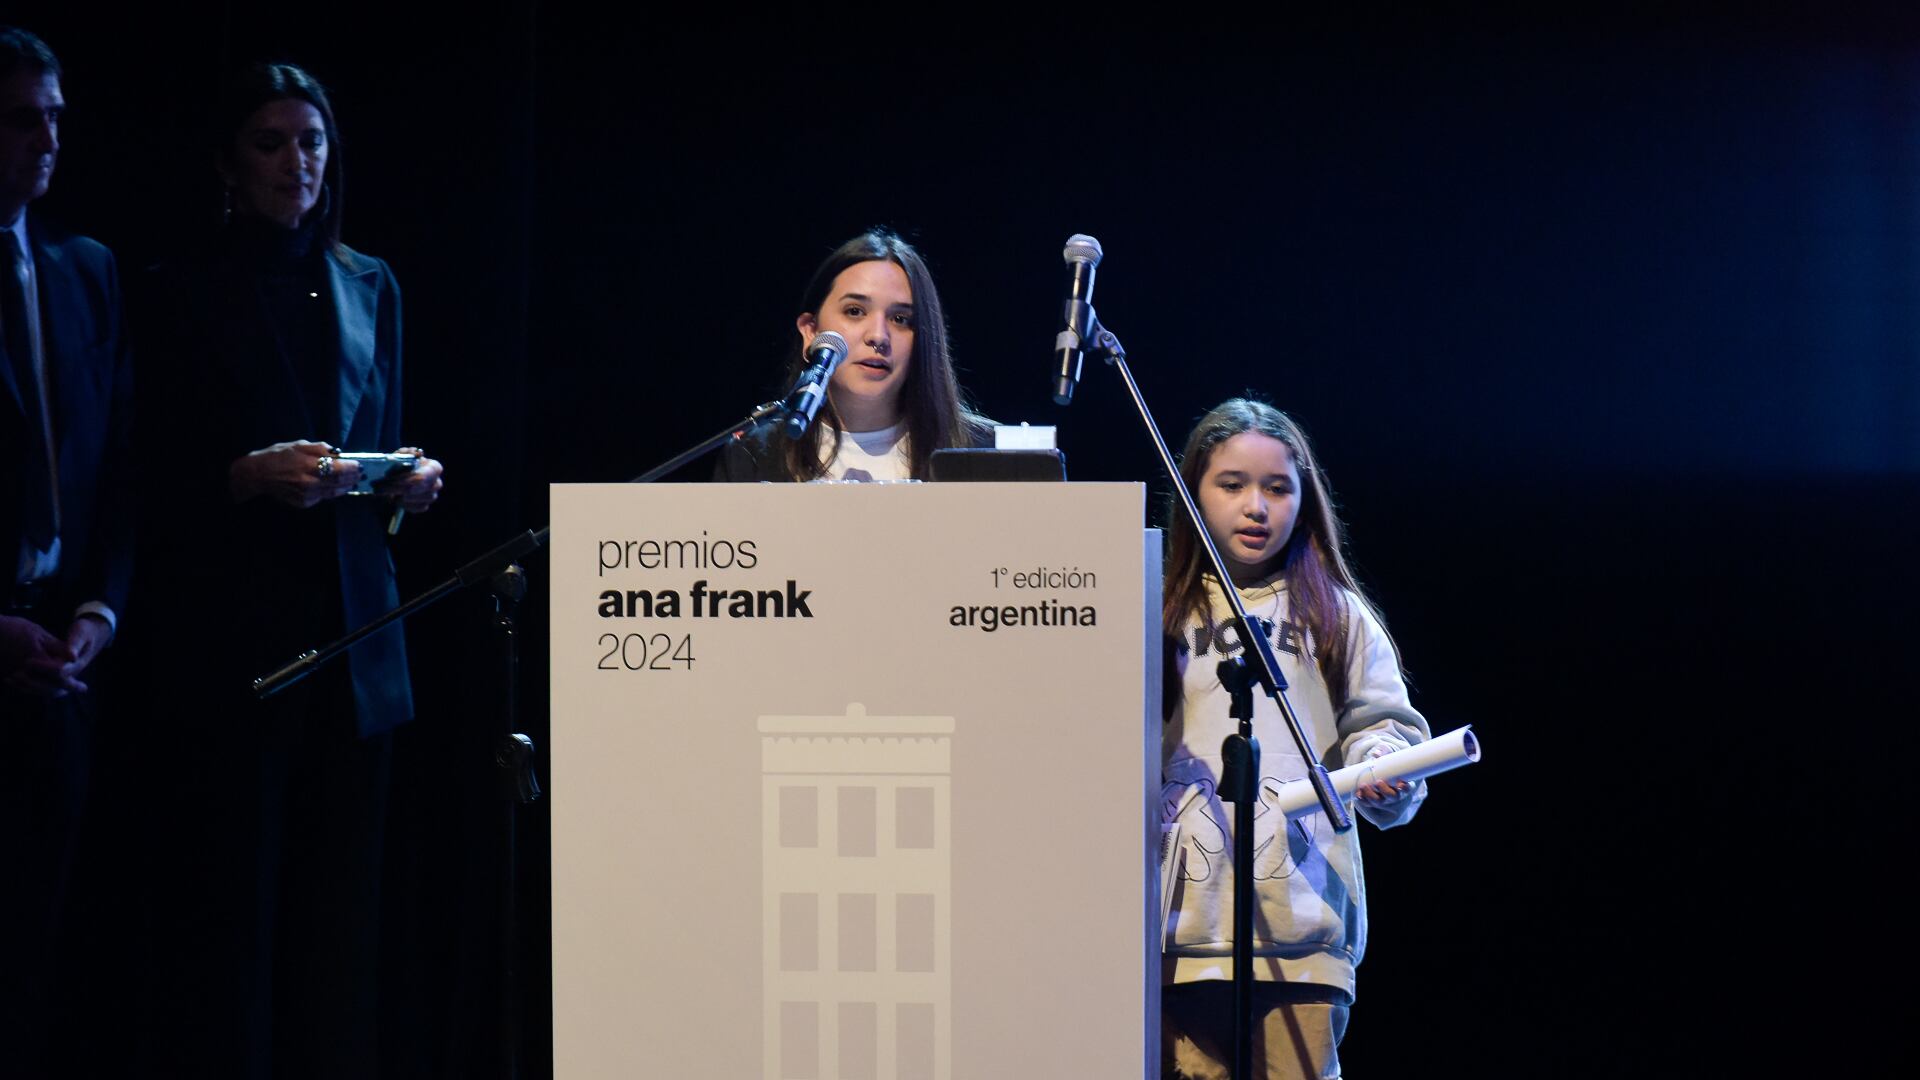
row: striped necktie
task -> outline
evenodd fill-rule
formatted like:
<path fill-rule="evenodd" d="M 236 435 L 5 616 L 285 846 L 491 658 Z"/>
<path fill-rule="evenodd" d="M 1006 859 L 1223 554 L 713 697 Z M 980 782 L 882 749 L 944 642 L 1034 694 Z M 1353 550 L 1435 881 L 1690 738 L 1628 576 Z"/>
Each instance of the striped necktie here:
<path fill-rule="evenodd" d="M 21 487 L 22 513 L 26 539 L 36 550 L 45 551 L 52 546 L 56 528 L 51 462 L 49 455 L 48 420 L 42 383 L 36 368 L 29 329 L 26 299 L 27 266 L 15 231 L 0 229 L 0 249 L 4 249 L 4 267 L 0 267 L 0 331 L 25 413 L 26 452 L 22 463 L 26 473 Z"/>

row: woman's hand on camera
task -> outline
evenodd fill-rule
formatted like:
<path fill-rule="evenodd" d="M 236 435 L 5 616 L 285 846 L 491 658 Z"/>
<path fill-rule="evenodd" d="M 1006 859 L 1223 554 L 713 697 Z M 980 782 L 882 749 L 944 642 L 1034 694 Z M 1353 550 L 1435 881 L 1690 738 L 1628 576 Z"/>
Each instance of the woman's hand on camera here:
<path fill-rule="evenodd" d="M 265 497 L 294 508 L 305 509 L 350 492 L 361 478 L 359 464 L 337 458 L 334 447 L 324 442 L 298 440 L 278 443 L 252 452 L 232 462 L 229 469 L 229 491 L 236 502 L 245 502 L 257 497 Z"/>
<path fill-rule="evenodd" d="M 393 453 L 419 458 L 415 468 L 407 473 L 397 475 L 379 486 L 380 492 L 391 498 L 406 511 L 416 513 L 427 511 L 438 498 L 443 487 L 444 467 L 440 461 L 424 456 L 424 451 L 416 447 L 402 447 Z"/>

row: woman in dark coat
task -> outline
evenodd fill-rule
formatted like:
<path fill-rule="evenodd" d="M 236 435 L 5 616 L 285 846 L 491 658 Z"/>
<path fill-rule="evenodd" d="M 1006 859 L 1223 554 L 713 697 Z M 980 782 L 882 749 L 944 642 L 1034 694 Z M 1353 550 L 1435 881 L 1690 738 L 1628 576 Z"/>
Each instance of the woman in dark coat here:
<path fill-rule="evenodd" d="M 398 599 L 387 535 L 398 511 L 428 510 L 441 491 L 442 466 L 401 442 L 401 304 L 390 267 L 341 243 L 343 170 L 333 112 L 322 86 L 299 67 L 251 66 L 232 83 L 219 118 L 216 159 L 228 202 L 226 227 L 206 248 L 158 267 L 148 284 L 145 351 L 151 364 L 142 427 L 174 482 L 147 519 L 154 606 L 172 622 L 156 681 L 189 704 L 194 751 L 180 796 L 183 828 L 169 857 L 179 860 L 181 909 L 159 937 L 157 1054 L 181 1075 L 373 1075 L 380 868 L 391 730 L 413 717 L 403 632 L 395 625 L 357 645 L 341 660 L 263 704 L 250 699 L 251 678 L 392 608 Z M 369 497 L 350 497 L 363 475 L 346 451 L 414 455 L 418 466 Z"/>

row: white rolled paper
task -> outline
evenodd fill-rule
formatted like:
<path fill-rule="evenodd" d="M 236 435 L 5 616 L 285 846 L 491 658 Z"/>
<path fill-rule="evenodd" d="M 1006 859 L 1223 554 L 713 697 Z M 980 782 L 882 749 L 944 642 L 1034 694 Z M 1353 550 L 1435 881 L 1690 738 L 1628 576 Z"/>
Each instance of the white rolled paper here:
<path fill-rule="evenodd" d="M 1334 771 L 1329 776 L 1340 798 L 1350 798 L 1359 785 L 1371 781 L 1410 782 L 1467 765 L 1480 759 L 1478 740 L 1467 726 L 1404 749 Z M 1304 778 L 1267 788 L 1274 804 L 1290 820 L 1320 813 L 1321 807 L 1312 787 Z"/>

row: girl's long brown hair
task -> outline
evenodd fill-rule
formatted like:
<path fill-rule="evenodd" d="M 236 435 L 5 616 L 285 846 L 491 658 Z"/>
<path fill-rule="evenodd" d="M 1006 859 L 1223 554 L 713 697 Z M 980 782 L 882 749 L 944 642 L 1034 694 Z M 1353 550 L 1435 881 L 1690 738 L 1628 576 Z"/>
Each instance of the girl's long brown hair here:
<path fill-rule="evenodd" d="M 1264 403 L 1238 397 L 1223 403 L 1204 415 L 1190 434 L 1181 456 L 1180 474 L 1196 498 L 1216 447 L 1236 435 L 1250 431 L 1269 436 L 1286 446 L 1301 477 L 1301 499 L 1294 531 L 1275 561 L 1288 592 L 1288 619 L 1309 633 L 1318 665 L 1336 710 L 1345 707 L 1351 648 L 1350 605 L 1368 603 L 1346 560 L 1344 529 L 1334 511 L 1331 488 L 1301 427 L 1290 416 Z M 1211 567 L 1176 495 L 1169 498 L 1168 519 L 1171 534 L 1163 604 L 1163 633 L 1178 639 L 1190 618 L 1198 618 L 1211 632 L 1215 624 L 1204 581 Z"/>

